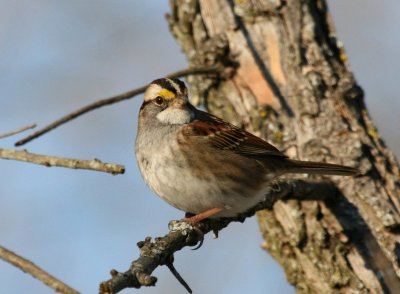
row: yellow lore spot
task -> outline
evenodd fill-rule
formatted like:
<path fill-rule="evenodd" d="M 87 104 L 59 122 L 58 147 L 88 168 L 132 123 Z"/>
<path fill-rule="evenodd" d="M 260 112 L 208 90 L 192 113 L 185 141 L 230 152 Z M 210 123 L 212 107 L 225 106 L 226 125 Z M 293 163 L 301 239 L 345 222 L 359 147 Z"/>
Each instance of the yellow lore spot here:
<path fill-rule="evenodd" d="M 162 89 L 159 93 L 159 95 L 165 98 L 174 98 L 175 96 L 175 94 L 171 91 L 166 89 Z"/>

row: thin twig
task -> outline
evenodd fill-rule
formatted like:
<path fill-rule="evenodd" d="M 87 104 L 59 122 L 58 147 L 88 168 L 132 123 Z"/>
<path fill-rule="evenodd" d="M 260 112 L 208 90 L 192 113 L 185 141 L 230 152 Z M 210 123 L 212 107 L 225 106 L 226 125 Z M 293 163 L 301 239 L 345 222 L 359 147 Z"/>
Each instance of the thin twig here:
<path fill-rule="evenodd" d="M 29 129 L 35 128 L 37 126 L 34 122 L 34 124 L 31 124 L 17 129 L 3 134 L 0 134 L 0 139 L 14 135 L 22 132 Z"/>
<path fill-rule="evenodd" d="M 140 250 L 140 257 L 136 260 L 132 262 L 130 268 L 125 272 L 111 271 L 112 278 L 107 281 L 101 282 L 99 292 L 101 294 L 114 294 L 126 288 L 139 288 L 143 286 L 154 286 L 158 279 L 150 274 L 160 265 L 166 265 L 173 260 L 172 257 L 174 253 L 188 246 L 195 246 L 199 240 L 199 229 L 204 235 L 211 231 L 215 232 L 221 230 L 227 226 L 232 222 L 243 222 L 247 217 L 251 217 L 258 211 L 264 209 L 272 209 L 272 206 L 279 200 L 286 200 L 290 199 L 303 200 L 322 200 L 328 197 L 332 197 L 336 196 L 337 190 L 331 183 L 321 182 L 308 182 L 301 180 L 295 180 L 274 185 L 267 194 L 265 200 L 246 212 L 236 217 L 231 218 L 211 219 L 206 219 L 194 227 L 184 221 L 174 221 L 170 222 L 170 232 L 164 236 L 153 239 L 149 237 L 137 244 Z M 183 279 L 177 279 L 182 283 Z"/>
<path fill-rule="evenodd" d="M 19 146 L 23 145 L 32 140 L 50 131 L 67 122 L 76 118 L 88 112 L 99 108 L 104 106 L 109 105 L 125 100 L 129 99 L 144 92 L 148 86 L 146 85 L 119 95 L 103 99 L 97 101 L 87 105 L 71 113 L 64 116 L 43 128 L 24 138 L 15 143 L 15 146 Z M 214 74 L 218 73 L 217 68 L 200 68 L 196 69 L 188 69 L 177 71 L 166 76 L 171 78 L 184 77 L 182 76 L 205 74 Z"/>
<path fill-rule="evenodd" d="M 69 286 L 48 273 L 40 268 L 32 262 L 3 247 L 0 245 L 0 258 L 9 263 L 19 268 L 23 271 L 30 274 L 35 278 L 36 278 L 57 292 L 67 294 L 78 294 L 80 293 Z"/>
<path fill-rule="evenodd" d="M 83 169 L 99 171 L 114 174 L 123 174 L 125 170 L 125 167 L 121 165 L 108 163 L 104 163 L 98 159 L 90 160 L 83 160 L 67 158 L 52 156 L 30 153 L 24 150 L 2 149 L 0 147 L 0 158 L 28 162 L 35 164 L 43 165 L 49 167 L 54 166 L 70 168 L 75 169 Z"/>

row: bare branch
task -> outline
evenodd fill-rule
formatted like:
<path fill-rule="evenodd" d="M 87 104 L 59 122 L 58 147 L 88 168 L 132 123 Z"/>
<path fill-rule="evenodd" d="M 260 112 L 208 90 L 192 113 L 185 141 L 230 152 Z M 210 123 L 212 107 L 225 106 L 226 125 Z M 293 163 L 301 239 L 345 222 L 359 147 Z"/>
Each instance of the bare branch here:
<path fill-rule="evenodd" d="M 3 134 L 0 134 L 0 139 L 14 135 L 22 132 L 29 129 L 35 128 L 37 126 L 34 122 L 34 124 L 31 124 L 17 129 Z"/>
<path fill-rule="evenodd" d="M 121 165 L 108 163 L 104 163 L 98 159 L 90 160 L 83 160 L 67 158 L 30 153 L 24 150 L 2 149 L 0 147 L 0 158 L 7 159 L 22 161 L 42 165 L 49 167 L 54 166 L 70 168 L 75 169 L 83 169 L 99 171 L 114 174 L 123 174 L 125 171 L 125 167 Z"/>
<path fill-rule="evenodd" d="M 195 227 L 183 221 L 173 221 L 169 223 L 170 230 L 168 234 L 163 237 L 154 238 L 154 242 L 150 236 L 137 244 L 140 250 L 140 256 L 137 260 L 133 261 L 129 269 L 125 272 L 121 273 L 115 270 L 111 271 L 112 278 L 100 284 L 99 294 L 111 294 L 116 293 L 126 288 L 139 288 L 142 286 L 155 286 L 157 278 L 151 275 L 156 268 L 161 265 L 166 265 L 171 269 L 174 253 L 188 246 L 195 246 L 201 238 L 202 234 L 206 234 L 211 231 L 215 233 L 221 230 L 227 226 L 232 222 L 244 222 L 245 218 L 253 216 L 258 211 L 264 209 L 271 209 L 275 202 L 281 199 L 314 200 L 322 200 L 322 197 L 326 198 L 335 196 L 338 191 L 332 184 L 324 182 L 307 182 L 300 180 L 295 180 L 274 185 L 268 193 L 265 200 L 240 216 L 233 218 L 209 219 L 204 220 Z M 189 291 L 190 288 L 179 274 L 173 274 L 185 287 Z M 201 235 L 198 234 L 200 229 Z"/>
<path fill-rule="evenodd" d="M 76 118 L 88 112 L 99 108 L 104 106 L 109 105 L 125 100 L 129 99 L 144 92 L 147 86 L 148 85 L 143 86 L 119 95 L 103 99 L 97 101 L 87 105 L 71 113 L 64 116 L 43 128 L 39 130 L 25 138 L 22 139 L 15 143 L 15 146 L 19 146 L 23 145 L 32 140 L 50 131 L 67 122 Z M 174 78 L 186 76 L 190 75 L 209 74 L 214 74 L 218 73 L 217 68 L 200 68 L 196 69 L 186 69 L 175 72 L 167 75 L 167 77 Z"/>
<path fill-rule="evenodd" d="M 0 247 L 0 258 L 9 263 L 19 268 L 23 271 L 30 274 L 57 292 L 67 294 L 78 294 L 80 293 L 69 286 L 43 270 L 36 265 L 32 262 L 1 246 Z"/>

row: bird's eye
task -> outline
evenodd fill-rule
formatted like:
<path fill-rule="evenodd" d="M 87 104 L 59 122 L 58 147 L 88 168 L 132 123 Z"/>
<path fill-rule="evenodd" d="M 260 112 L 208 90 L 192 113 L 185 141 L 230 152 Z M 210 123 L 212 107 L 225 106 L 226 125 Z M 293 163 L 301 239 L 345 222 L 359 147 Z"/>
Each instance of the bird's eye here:
<path fill-rule="evenodd" d="M 160 106 L 163 105 L 164 101 L 164 100 L 161 96 L 157 96 L 154 101 L 156 105 Z"/>

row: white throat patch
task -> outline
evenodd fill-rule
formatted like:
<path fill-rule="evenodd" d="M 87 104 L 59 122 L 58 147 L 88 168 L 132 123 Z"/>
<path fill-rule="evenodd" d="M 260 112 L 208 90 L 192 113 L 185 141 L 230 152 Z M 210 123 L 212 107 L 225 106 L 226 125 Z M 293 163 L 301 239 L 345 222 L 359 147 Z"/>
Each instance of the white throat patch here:
<path fill-rule="evenodd" d="M 186 124 L 190 122 L 191 122 L 194 117 L 194 113 L 190 110 L 189 109 L 173 108 L 167 108 L 156 115 L 157 119 L 162 123 L 171 124 Z"/>

